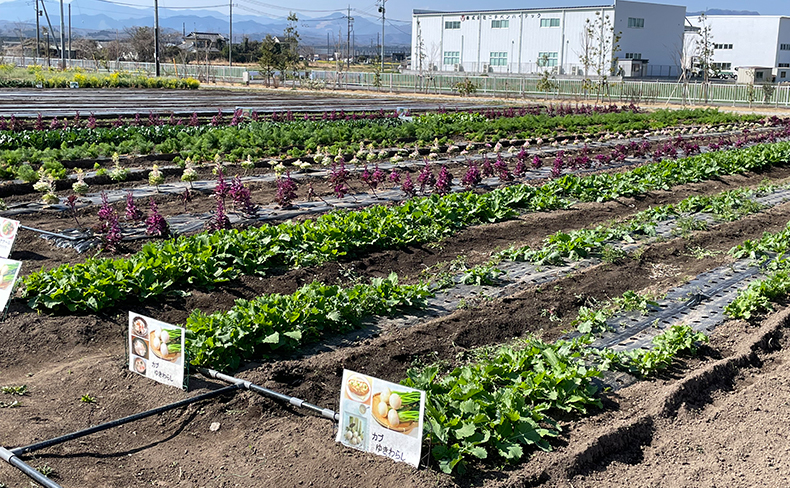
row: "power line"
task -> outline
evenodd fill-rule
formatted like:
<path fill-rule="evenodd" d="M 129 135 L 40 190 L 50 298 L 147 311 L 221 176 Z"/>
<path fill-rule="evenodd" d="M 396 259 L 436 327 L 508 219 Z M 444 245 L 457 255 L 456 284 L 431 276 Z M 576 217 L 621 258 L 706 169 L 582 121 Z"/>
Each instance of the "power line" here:
<path fill-rule="evenodd" d="M 275 15 L 277 14 L 272 14 L 255 9 L 239 3 L 235 4 L 236 7 L 261 16 L 266 16 L 270 18 L 277 19 L 285 19 L 286 17 Z"/>
<path fill-rule="evenodd" d="M 259 0 L 245 0 L 245 1 L 268 8 L 291 11 L 299 13 L 300 12 L 322 13 L 343 12 L 347 9 L 315 10 L 317 9 L 298 9 L 287 7 L 283 7 L 258 1 Z"/>
<path fill-rule="evenodd" d="M 142 6 L 138 4 L 117 1 L 115 0 L 97 0 L 97 1 L 110 4 L 117 5 L 135 7 L 139 8 L 142 10 L 147 10 L 147 7 Z M 218 4 L 216 5 L 205 5 L 177 7 L 162 7 L 169 9 L 191 9 L 212 8 L 225 7 L 227 4 Z"/>
<path fill-rule="evenodd" d="M 377 14 L 372 13 L 368 11 L 356 8 L 355 9 L 351 9 L 353 10 L 360 14 L 364 16 L 366 16 L 380 20 L 380 16 Z M 393 19 L 387 18 L 387 21 L 391 21 L 411 24 L 412 22 L 411 20 L 407 20 Z"/>
<path fill-rule="evenodd" d="M 409 35 L 410 37 L 411 33 L 410 32 L 406 32 L 401 29 L 397 26 L 388 21 L 390 20 L 388 19 L 387 18 L 387 23 L 392 27 L 400 32 L 405 35 Z"/>

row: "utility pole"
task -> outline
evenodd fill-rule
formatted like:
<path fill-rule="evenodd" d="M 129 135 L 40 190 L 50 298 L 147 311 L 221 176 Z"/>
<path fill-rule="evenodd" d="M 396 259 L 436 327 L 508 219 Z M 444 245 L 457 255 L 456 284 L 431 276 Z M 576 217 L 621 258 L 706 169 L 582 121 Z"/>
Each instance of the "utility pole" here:
<path fill-rule="evenodd" d="M 228 42 L 229 52 L 229 66 L 232 66 L 232 45 L 233 41 L 232 18 L 232 0 L 229 0 L 229 38 Z"/>
<path fill-rule="evenodd" d="M 49 33 L 51 32 L 54 37 L 54 30 L 52 27 L 50 19 L 48 15 L 44 1 L 42 0 L 41 3 L 45 17 L 47 21 L 47 25 L 50 27 L 48 32 L 45 27 L 45 32 L 47 35 L 47 66 L 50 67 L 50 50 Z"/>
<path fill-rule="evenodd" d="M 61 64 L 60 68 L 64 70 L 66 66 L 65 59 L 65 20 L 64 13 L 63 0 L 60 0 L 60 27 L 61 49 Z"/>
<path fill-rule="evenodd" d="M 72 56 L 72 43 L 71 45 L 72 37 L 72 31 L 71 26 L 72 28 L 71 15 L 71 3 L 69 3 L 68 8 L 68 52 L 69 66 L 71 66 Z"/>
<path fill-rule="evenodd" d="M 350 42 L 351 30 L 353 23 L 353 18 L 350 14 L 351 9 L 349 4 L 347 12 L 347 43 L 346 47 L 347 57 L 347 71 L 351 70 L 350 69 L 350 62 L 351 54 L 350 49 L 351 45 Z"/>
<path fill-rule="evenodd" d="M 36 58 L 40 58 L 40 22 L 39 18 L 41 14 L 39 7 L 38 0 L 35 0 L 36 14 Z"/>
<path fill-rule="evenodd" d="M 381 3 L 377 10 L 382 13 L 382 21 L 381 44 L 381 70 L 383 73 L 384 67 L 384 40 L 385 18 L 385 4 L 386 0 L 380 0 Z"/>
<path fill-rule="evenodd" d="M 155 76 L 160 77 L 160 70 L 159 47 L 159 27 L 158 4 L 158 0 L 154 0 L 155 14 L 155 20 L 154 43 L 155 72 Z"/>
<path fill-rule="evenodd" d="M 50 42 L 50 37 L 49 33 L 51 29 L 51 27 L 49 31 L 45 26 L 44 31 L 46 37 L 47 57 L 47 66 L 49 69 L 50 65 L 50 48 L 49 50 Z"/>

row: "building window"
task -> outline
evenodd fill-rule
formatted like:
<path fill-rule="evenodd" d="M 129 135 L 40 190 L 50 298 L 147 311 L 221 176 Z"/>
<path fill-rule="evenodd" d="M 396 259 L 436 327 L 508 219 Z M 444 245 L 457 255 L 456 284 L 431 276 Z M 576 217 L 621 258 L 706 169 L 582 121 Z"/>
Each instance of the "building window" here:
<path fill-rule="evenodd" d="M 490 52 L 490 66 L 507 66 L 507 52 Z"/>
<path fill-rule="evenodd" d="M 714 49 L 717 50 L 729 50 L 733 49 L 733 45 L 731 44 L 714 44 Z"/>
<path fill-rule="evenodd" d="M 461 21 L 445 21 L 445 29 L 460 29 L 461 25 Z"/>
<path fill-rule="evenodd" d="M 717 63 L 713 62 L 715 63 L 711 63 L 711 67 L 715 70 L 721 71 L 722 70 L 731 70 L 732 65 L 730 64 L 732 63 Z"/>
<path fill-rule="evenodd" d="M 641 53 L 626 53 L 625 55 L 625 59 L 632 59 L 641 60 Z"/>
<path fill-rule="evenodd" d="M 780 44 L 780 50 L 786 50 L 784 51 L 790 50 L 790 44 Z"/>
<path fill-rule="evenodd" d="M 628 28 L 644 28 L 644 18 L 630 18 L 629 16 L 628 21 Z"/>
<path fill-rule="evenodd" d="M 790 68 L 790 63 L 780 63 L 779 62 L 778 67 L 783 68 Z"/>
<path fill-rule="evenodd" d="M 509 26 L 509 20 L 492 20 L 491 23 L 491 27 L 492 29 L 503 28 L 508 28 Z"/>
<path fill-rule="evenodd" d="M 780 78 L 785 79 L 786 77 L 786 71 L 782 71 L 781 73 L 780 71 Z"/>
<path fill-rule="evenodd" d="M 537 64 L 541 67 L 552 67 L 557 66 L 558 56 L 558 52 L 538 52 L 538 59 Z"/>
<path fill-rule="evenodd" d="M 540 27 L 559 27 L 560 25 L 560 19 L 558 18 L 543 18 L 540 23 Z"/>
<path fill-rule="evenodd" d="M 443 65 L 451 65 L 460 64 L 460 51 L 445 51 L 443 58 Z"/>

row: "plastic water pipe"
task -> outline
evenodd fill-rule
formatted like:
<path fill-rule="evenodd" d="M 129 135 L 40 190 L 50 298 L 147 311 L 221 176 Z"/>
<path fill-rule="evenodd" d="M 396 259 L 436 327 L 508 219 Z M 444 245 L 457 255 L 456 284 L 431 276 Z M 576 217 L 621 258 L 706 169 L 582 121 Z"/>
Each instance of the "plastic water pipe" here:
<path fill-rule="evenodd" d="M 67 235 L 56 233 L 35 228 L 23 225 L 19 225 L 19 227 L 28 230 L 42 234 L 65 239 L 72 240 L 79 240 L 87 238 L 85 237 L 69 236 Z"/>
<path fill-rule="evenodd" d="M 128 423 L 181 407 L 207 399 L 213 398 L 240 389 L 239 385 L 235 384 L 222 388 L 189 398 L 144 412 L 135 414 L 119 419 L 87 428 L 83 430 L 26 446 L 17 448 L 10 450 L 11 454 L 18 456 L 30 452 L 82 437 Z"/>
<path fill-rule="evenodd" d="M 37 483 L 46 488 L 63 488 L 20 459 L 12 452 L 0 446 L 0 458 L 20 470 L 26 475 L 31 478 Z"/>
<path fill-rule="evenodd" d="M 246 380 L 241 379 L 226 375 L 215 370 L 203 368 L 197 368 L 200 373 L 207 377 L 219 380 L 236 385 L 243 388 L 274 399 L 283 402 L 288 403 L 299 408 L 304 408 L 312 411 L 335 422 L 340 422 L 340 415 L 332 410 L 319 407 L 298 398 L 280 393 L 274 391 L 254 384 Z"/>

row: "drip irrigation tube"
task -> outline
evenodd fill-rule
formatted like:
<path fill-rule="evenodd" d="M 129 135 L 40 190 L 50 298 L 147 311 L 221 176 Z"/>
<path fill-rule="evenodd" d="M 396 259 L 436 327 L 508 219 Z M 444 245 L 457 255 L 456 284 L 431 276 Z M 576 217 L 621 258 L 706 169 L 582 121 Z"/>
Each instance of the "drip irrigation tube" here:
<path fill-rule="evenodd" d="M 223 388 L 189 398 L 167 405 L 102 424 L 90 427 L 86 429 L 52 439 L 10 450 L 12 454 L 17 456 L 88 435 L 158 414 L 207 399 L 213 398 L 239 389 L 240 385 L 234 384 Z"/>
<path fill-rule="evenodd" d="M 0 446 L 0 458 L 20 470 L 26 475 L 45 488 L 63 488 L 20 459 L 12 452 Z"/>
<path fill-rule="evenodd" d="M 274 399 L 291 404 L 299 408 L 306 408 L 338 423 L 340 419 L 340 415 L 332 410 L 319 407 L 298 398 L 279 393 L 257 385 L 245 380 L 226 375 L 215 370 L 203 368 L 197 368 L 200 373 L 207 377 L 220 380 Z"/>
<path fill-rule="evenodd" d="M 611 337 L 606 337 L 599 341 L 595 341 L 595 347 L 600 348 L 605 348 L 612 347 L 621 342 L 652 326 L 658 321 L 666 320 L 692 309 L 716 295 L 746 280 L 759 274 L 761 270 L 759 267 L 750 267 L 738 273 L 716 285 L 705 290 L 705 293 L 694 293 L 690 298 L 680 305 L 673 307 L 662 308 L 658 313 L 649 315 L 638 323 L 629 325 Z"/>

